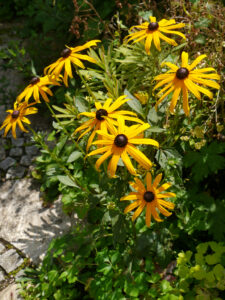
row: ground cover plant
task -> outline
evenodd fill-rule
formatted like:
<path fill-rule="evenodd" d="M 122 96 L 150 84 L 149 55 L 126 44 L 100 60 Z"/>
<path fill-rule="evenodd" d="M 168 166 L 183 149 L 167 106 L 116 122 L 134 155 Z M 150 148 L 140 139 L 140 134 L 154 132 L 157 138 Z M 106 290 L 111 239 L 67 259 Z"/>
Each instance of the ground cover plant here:
<path fill-rule="evenodd" d="M 209 46 L 205 54 L 200 45 L 197 51 L 189 46 L 204 40 L 198 36 L 192 37 L 194 27 L 189 11 L 202 10 L 201 1 L 194 1 L 187 7 L 183 4 L 183 9 L 188 17 L 154 17 L 160 12 L 152 10 L 139 12 L 140 22 L 129 28 L 126 35 L 122 34 L 123 23 L 119 24 L 113 39 L 106 43 L 96 38 L 74 46 L 65 46 L 59 58 L 49 63 L 43 71 L 42 76 L 35 76 L 18 96 L 1 127 L 6 136 L 10 130 L 15 138 L 17 127 L 23 131 L 32 130 L 34 139 L 41 150 L 41 156 L 37 158 L 36 168 L 32 175 L 42 181 L 41 189 L 45 194 L 45 204 L 50 206 L 61 193 L 64 212 L 70 216 L 73 223 L 71 232 L 52 241 L 40 267 L 27 269 L 26 276 L 21 281 L 21 295 L 26 299 L 197 299 L 224 299 L 225 293 L 225 218 L 225 191 L 223 186 L 225 161 L 223 68 L 219 65 L 217 55 L 214 60 Z M 36 113 L 40 102 L 48 108 L 54 120 L 52 133 L 34 132 L 27 115 Z M 213 11 L 216 7 L 211 4 L 208 8 L 209 22 L 201 20 L 206 28 L 214 22 Z M 59 97 L 63 105 L 56 105 Z M 52 141 L 52 147 L 45 141 Z"/>

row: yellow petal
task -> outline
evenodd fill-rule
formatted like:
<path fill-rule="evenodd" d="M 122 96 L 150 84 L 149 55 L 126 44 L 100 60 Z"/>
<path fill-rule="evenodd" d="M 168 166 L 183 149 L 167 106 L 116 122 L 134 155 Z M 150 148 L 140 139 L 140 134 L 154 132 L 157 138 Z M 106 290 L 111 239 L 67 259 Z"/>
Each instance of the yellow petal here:
<path fill-rule="evenodd" d="M 162 40 L 164 40 L 169 44 L 176 46 L 179 45 L 172 39 L 167 37 L 163 34 L 159 32 L 158 35 Z"/>
<path fill-rule="evenodd" d="M 161 51 L 160 45 L 160 41 L 159 37 L 163 38 L 161 37 L 162 33 L 161 35 L 158 31 L 154 31 L 156 32 L 153 32 L 153 39 L 155 46 L 159 52 L 160 51 Z"/>
<path fill-rule="evenodd" d="M 138 216 L 140 215 L 144 208 L 146 204 L 144 201 L 143 201 L 134 213 L 132 217 L 132 221 L 135 221 Z"/>
<path fill-rule="evenodd" d="M 137 175 L 135 169 L 132 164 L 130 159 L 125 150 L 123 153 L 122 151 L 121 157 L 123 161 L 129 172 L 133 175 Z"/>
<path fill-rule="evenodd" d="M 146 218 L 145 219 L 147 228 L 148 227 L 150 227 L 151 223 L 151 212 L 150 203 L 147 203 L 146 206 Z"/>
<path fill-rule="evenodd" d="M 200 63 L 201 60 L 207 57 L 206 55 L 201 55 L 197 57 L 194 61 L 189 67 L 189 71 L 190 70 L 194 69 L 196 65 Z"/>
<path fill-rule="evenodd" d="M 152 139 L 142 138 L 144 139 L 140 138 L 137 138 L 139 139 L 132 138 L 134 139 L 129 139 L 129 143 L 134 144 L 139 144 L 152 145 L 157 147 L 157 148 L 159 147 L 159 143 L 156 141 Z"/>
<path fill-rule="evenodd" d="M 155 207 L 154 203 L 150 203 L 151 211 L 154 218 L 157 222 L 161 222 L 164 220 L 160 219 L 160 218 L 155 208 Z"/>
<path fill-rule="evenodd" d="M 189 89 L 187 90 L 191 90 L 189 91 L 194 94 L 197 99 L 201 99 L 201 96 L 198 90 L 190 79 L 186 78 L 185 77 L 184 82 L 185 86 Z"/>
<path fill-rule="evenodd" d="M 183 96 L 183 109 L 187 117 L 189 114 L 190 110 L 188 100 L 188 90 L 184 84 L 182 88 Z"/>
<path fill-rule="evenodd" d="M 149 192 L 152 186 L 152 176 L 150 172 L 147 172 L 146 177 L 147 189 Z"/>
<path fill-rule="evenodd" d="M 181 87 L 177 87 L 174 91 L 172 99 L 170 105 L 170 112 L 173 113 L 174 111 L 175 106 L 176 106 L 179 95 L 180 95 Z"/>
<path fill-rule="evenodd" d="M 182 65 L 180 65 L 184 68 L 188 68 L 188 53 L 184 51 L 183 51 L 181 56 L 182 60 Z"/>
<path fill-rule="evenodd" d="M 162 205 L 167 208 L 173 210 L 175 206 L 175 204 L 174 203 L 165 201 L 166 200 L 159 199 L 158 201 L 160 205 Z"/>
<path fill-rule="evenodd" d="M 118 162 L 120 158 L 120 154 L 118 153 L 113 153 L 113 154 L 108 166 L 108 172 L 110 176 L 111 177 L 115 177 L 115 175 L 117 168 Z"/>
<path fill-rule="evenodd" d="M 153 185 L 156 189 L 158 186 L 158 185 L 160 182 L 162 178 L 162 173 L 161 173 L 157 175 L 154 181 Z"/>
<path fill-rule="evenodd" d="M 147 170 L 151 168 L 152 164 L 150 160 L 140 151 L 133 146 L 132 145 L 128 145 L 127 148 L 127 152 L 141 165 L 146 169 L 147 169 Z"/>
<path fill-rule="evenodd" d="M 136 201 L 130 204 L 125 208 L 124 212 L 125 214 L 131 211 L 137 207 L 139 206 L 142 201 L 141 200 L 137 200 L 139 201 Z"/>
<path fill-rule="evenodd" d="M 150 54 L 150 50 L 153 36 L 151 35 L 153 34 L 148 34 L 148 35 L 145 42 L 145 49 L 147 54 Z"/>

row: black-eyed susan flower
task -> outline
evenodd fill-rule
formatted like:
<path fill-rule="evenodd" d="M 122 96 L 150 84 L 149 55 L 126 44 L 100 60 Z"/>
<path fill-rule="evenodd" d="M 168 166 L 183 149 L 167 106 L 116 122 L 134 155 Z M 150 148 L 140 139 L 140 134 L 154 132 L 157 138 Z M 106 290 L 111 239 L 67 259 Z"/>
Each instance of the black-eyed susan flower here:
<path fill-rule="evenodd" d="M 91 119 L 85 122 L 79 127 L 75 130 L 74 134 L 80 131 L 85 130 L 79 137 L 79 139 L 92 130 L 93 130 L 88 140 L 86 150 L 88 151 L 95 136 L 97 130 L 102 130 L 106 131 L 109 124 L 117 124 L 116 120 L 119 116 L 123 115 L 126 120 L 132 121 L 143 124 L 144 122 L 137 118 L 135 113 L 125 110 L 117 111 L 117 109 L 129 100 L 126 95 L 123 95 L 118 98 L 112 103 L 113 100 L 110 98 L 107 99 L 103 106 L 100 102 L 95 102 L 95 106 L 96 110 L 91 112 L 85 112 L 78 114 L 81 115 L 91 118 Z"/>
<path fill-rule="evenodd" d="M 132 217 L 132 221 L 135 221 L 145 208 L 145 217 L 146 225 L 150 228 L 151 220 L 151 215 L 158 222 L 164 221 L 159 217 L 157 210 L 167 217 L 172 214 L 165 209 L 166 208 L 173 210 L 174 208 L 174 203 L 163 200 L 169 197 L 175 197 L 176 195 L 171 192 L 163 192 L 168 189 L 172 185 L 169 183 L 165 183 L 159 187 L 159 184 L 162 178 L 162 174 L 158 174 L 152 184 L 152 177 L 149 171 L 145 177 L 147 188 L 145 186 L 143 182 L 139 179 L 135 177 L 135 182 L 130 182 L 131 187 L 136 191 L 132 192 L 128 195 L 121 198 L 120 201 L 129 200 L 133 200 L 134 202 L 130 204 L 125 208 L 124 213 L 127 213 L 135 209 L 136 209 Z"/>
<path fill-rule="evenodd" d="M 17 98 L 16 101 L 19 102 L 21 102 L 25 97 L 25 101 L 28 102 L 28 101 L 32 96 L 36 102 L 39 103 L 40 103 L 40 95 L 46 102 L 50 102 L 49 101 L 48 95 L 52 96 L 53 94 L 51 90 L 46 86 L 51 85 L 60 85 L 55 77 L 56 76 L 46 76 L 42 77 L 33 77 L 30 82 L 29 84 L 24 90 Z"/>
<path fill-rule="evenodd" d="M 199 84 L 218 89 L 220 88 L 219 84 L 212 80 L 219 80 L 220 76 L 214 72 L 216 72 L 215 68 L 211 68 L 194 69 L 200 61 L 206 57 L 206 55 L 201 55 L 196 58 L 189 66 L 188 61 L 188 53 L 182 52 L 181 58 L 182 60 L 181 66 L 179 67 L 175 65 L 170 62 L 163 62 L 161 66 L 166 65 L 171 69 L 164 74 L 159 75 L 154 78 L 157 81 L 159 81 L 153 90 L 154 90 L 164 85 L 166 85 L 163 89 L 158 92 L 156 96 L 158 96 L 163 93 L 164 93 L 156 103 L 156 108 L 163 100 L 166 96 L 173 92 L 172 99 L 170 105 L 170 112 L 173 113 L 179 96 L 182 90 L 183 98 L 183 110 L 188 117 L 190 110 L 188 100 L 188 91 L 190 91 L 197 99 L 201 99 L 201 92 L 207 96 L 211 99 L 213 98 L 212 92 L 205 88 L 199 85 Z M 215 73 L 205 74 L 211 71 Z"/>
<path fill-rule="evenodd" d="M 132 157 L 142 166 L 146 169 L 149 169 L 152 165 L 151 161 L 139 150 L 133 144 L 140 144 L 151 145 L 159 147 L 158 142 L 152 139 L 143 138 L 139 135 L 151 126 L 147 123 L 140 125 L 134 125 L 130 127 L 125 126 L 124 119 L 121 115 L 118 118 L 118 130 L 111 124 L 108 125 L 109 133 L 102 130 L 98 130 L 97 133 L 102 136 L 102 140 L 95 141 L 93 144 L 102 145 L 102 147 L 89 153 L 88 156 L 104 153 L 96 162 L 96 169 L 99 170 L 101 164 L 110 156 L 112 157 L 108 165 L 108 173 L 110 177 L 115 177 L 116 172 L 119 159 L 121 158 L 128 170 L 131 174 L 136 175 L 136 171 L 131 162 L 130 158 L 128 154 Z"/>
<path fill-rule="evenodd" d="M 125 40 L 129 41 L 133 40 L 133 44 L 141 41 L 145 39 L 145 49 L 148 55 L 149 53 L 150 55 L 150 51 L 152 40 L 154 44 L 158 51 L 161 51 L 160 44 L 160 39 L 161 39 L 174 46 L 177 46 L 177 44 L 173 39 L 169 38 L 162 33 L 169 34 L 175 34 L 180 36 L 185 39 L 186 39 L 184 34 L 178 31 L 174 31 L 174 30 L 182 28 L 186 25 L 182 23 L 175 24 L 177 22 L 173 19 L 169 20 L 163 19 L 161 21 L 157 22 L 155 17 L 149 16 L 150 22 L 145 22 L 140 25 L 136 25 L 131 27 L 131 31 L 133 29 L 140 29 L 139 31 L 132 33 L 125 37 Z"/>
<path fill-rule="evenodd" d="M 23 122 L 29 124 L 31 124 L 30 123 L 29 119 L 25 117 L 27 115 L 34 114 L 38 111 L 36 107 L 31 107 L 31 105 L 36 104 L 35 102 L 30 104 L 25 103 L 27 102 L 19 103 L 15 102 L 14 105 L 14 109 L 12 110 L 7 110 L 8 114 L 1 127 L 0 130 L 5 127 L 4 135 L 3 136 L 5 137 L 10 129 L 12 129 L 12 134 L 15 139 L 16 137 L 16 126 L 18 125 L 21 130 L 25 132 L 28 132 L 24 127 L 22 123 Z"/>
<path fill-rule="evenodd" d="M 68 77 L 73 78 L 72 72 L 71 63 L 79 67 L 84 69 L 85 67 L 81 60 L 85 60 L 94 63 L 96 63 L 95 59 L 87 55 L 81 54 L 79 52 L 85 49 L 87 49 L 93 46 L 96 46 L 98 42 L 102 42 L 99 40 L 93 40 L 88 42 L 81 46 L 74 47 L 70 47 L 66 46 L 66 47 L 61 53 L 61 57 L 55 62 L 45 68 L 44 71 L 45 74 L 53 74 L 57 76 L 61 73 L 61 72 L 64 67 L 64 73 L 63 80 L 65 85 L 68 86 Z"/>

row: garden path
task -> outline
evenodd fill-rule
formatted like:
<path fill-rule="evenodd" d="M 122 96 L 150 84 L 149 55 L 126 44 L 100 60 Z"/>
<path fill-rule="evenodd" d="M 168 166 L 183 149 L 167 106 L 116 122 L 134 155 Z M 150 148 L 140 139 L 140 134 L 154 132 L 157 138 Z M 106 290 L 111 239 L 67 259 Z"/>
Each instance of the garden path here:
<path fill-rule="evenodd" d="M 21 298 L 18 295 L 17 286 L 15 282 L 23 271 L 24 268 L 31 263 L 37 264 L 43 257 L 52 238 L 60 235 L 70 229 L 70 219 L 63 214 L 60 199 L 53 204 L 50 208 L 43 207 L 41 197 L 39 184 L 32 178 L 31 173 L 33 168 L 32 163 L 39 152 L 38 148 L 35 146 L 29 133 L 17 132 L 18 139 L 13 139 L 10 133 L 6 138 L 2 137 L 4 130 L 0 130 L 0 135 L 0 300 L 16 300 Z M 23 76 L 16 70 L 5 68 L 5 62 L 2 58 L 0 61 L 0 125 L 6 116 L 5 111 L 12 107 L 15 97 L 18 92 L 18 86 L 23 86 Z M 0 23 L 0 50 L 7 47 L 9 41 L 18 38 L 9 34 L 15 24 Z M 44 131 L 48 129 L 49 121 L 43 122 L 43 117 L 34 115 L 31 119 L 32 124 L 36 129 Z"/>

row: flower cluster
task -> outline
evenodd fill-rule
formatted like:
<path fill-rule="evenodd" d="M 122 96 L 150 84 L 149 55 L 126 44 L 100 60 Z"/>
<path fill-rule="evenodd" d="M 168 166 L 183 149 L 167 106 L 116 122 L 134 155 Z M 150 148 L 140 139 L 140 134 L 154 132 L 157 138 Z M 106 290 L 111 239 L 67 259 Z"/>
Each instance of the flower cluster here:
<path fill-rule="evenodd" d="M 71 66 L 71 62 L 74 66 L 78 66 L 84 69 L 84 66 L 81 60 L 85 60 L 90 62 L 95 63 L 95 60 L 87 55 L 81 54 L 79 52 L 92 46 L 96 46 L 99 40 L 94 40 L 89 42 L 88 42 L 82 46 L 74 47 L 68 47 L 61 52 L 61 57 L 54 63 L 49 66 L 44 70 L 45 76 L 41 77 L 36 76 L 31 79 L 29 84 L 18 96 L 14 104 L 14 110 L 7 110 L 8 115 L 0 128 L 1 131 L 5 126 L 4 136 L 6 136 L 9 130 L 12 128 L 12 134 L 15 139 L 16 137 L 16 128 L 17 124 L 22 131 L 27 132 L 22 123 L 22 122 L 30 124 L 30 121 L 25 117 L 25 115 L 37 113 L 37 108 L 30 106 L 40 103 L 40 95 L 44 100 L 45 102 L 49 102 L 48 96 L 54 96 L 49 86 L 59 86 L 61 79 L 62 75 L 60 73 L 64 66 L 64 73 L 63 80 L 66 86 L 68 86 L 68 77 L 73 78 Z M 29 103 L 30 98 L 33 98 L 35 102 Z"/>
<path fill-rule="evenodd" d="M 118 166 L 122 163 L 132 175 L 136 176 L 130 184 L 134 191 L 121 198 L 121 201 L 128 200 L 133 202 L 126 207 L 124 212 L 127 213 L 136 209 L 132 217 L 133 222 L 145 210 L 146 225 L 149 227 L 151 223 L 151 214 L 157 222 L 161 222 L 158 211 L 168 218 L 171 214 L 167 209 L 174 210 L 174 204 L 164 199 L 176 196 L 171 192 L 164 192 L 171 186 L 170 182 L 159 185 L 162 178 L 162 173 L 158 174 L 153 181 L 150 173 L 153 163 L 138 147 L 142 145 L 148 145 L 158 148 L 159 144 L 156 140 L 144 137 L 144 132 L 151 126 L 140 119 L 135 113 L 127 110 L 121 110 L 121 106 L 130 100 L 126 95 L 122 95 L 116 99 L 107 98 L 104 103 L 96 101 L 95 106 L 91 111 L 79 113 L 78 118 L 83 117 L 89 118 L 73 131 L 72 137 L 79 133 L 78 141 L 87 134 L 89 134 L 86 150 L 88 152 L 91 146 L 97 146 L 97 148 L 88 153 L 87 156 L 101 155 L 96 160 L 96 169 L 100 171 L 100 166 L 110 157 L 107 172 L 110 177 L 116 177 Z M 89 55 L 81 54 L 80 51 L 96 46 L 99 40 L 92 40 L 81 46 L 73 47 L 66 47 L 61 53 L 61 57 L 56 61 L 45 68 L 43 77 L 33 77 L 28 85 L 17 98 L 13 110 L 8 110 L 8 114 L 0 129 L 5 128 L 4 137 L 12 128 L 12 134 L 15 139 L 17 124 L 21 130 L 27 132 L 22 123 L 31 124 L 26 115 L 37 113 L 37 108 L 32 106 L 40 102 L 41 97 L 45 102 L 49 102 L 49 96 L 53 95 L 51 87 L 60 85 L 62 81 L 68 87 L 68 77 L 73 78 L 72 67 L 86 68 L 81 60 L 96 63 L 95 59 Z M 188 97 L 190 91 L 197 99 L 201 99 L 201 92 L 212 100 L 214 94 L 203 86 L 219 89 L 219 84 L 214 81 L 221 78 L 212 67 L 195 68 L 207 55 L 200 55 L 189 65 L 188 60 L 188 53 L 183 51 L 181 55 L 181 65 L 178 66 L 170 62 L 163 62 L 161 67 L 166 66 L 170 69 L 154 78 L 158 82 L 152 91 L 164 86 L 155 96 L 161 96 L 156 103 L 155 108 L 168 96 L 173 93 L 169 109 L 173 113 L 182 91 L 184 113 L 188 116 L 190 112 Z M 131 33 L 125 38 L 125 42 L 144 43 L 145 52 L 150 55 L 153 42 L 157 51 L 161 51 L 160 39 L 175 47 L 177 42 L 166 35 L 175 34 L 185 39 L 185 35 L 177 30 L 183 28 L 186 24 L 178 23 L 174 20 L 163 20 L 157 22 L 155 17 L 151 16 L 150 21 L 131 27 Z M 133 161 L 134 161 L 146 170 L 145 184 L 137 177 L 139 175 Z M 144 106 L 148 103 L 148 92 L 137 92 L 136 96 Z M 34 102 L 29 102 L 32 97 Z"/>

